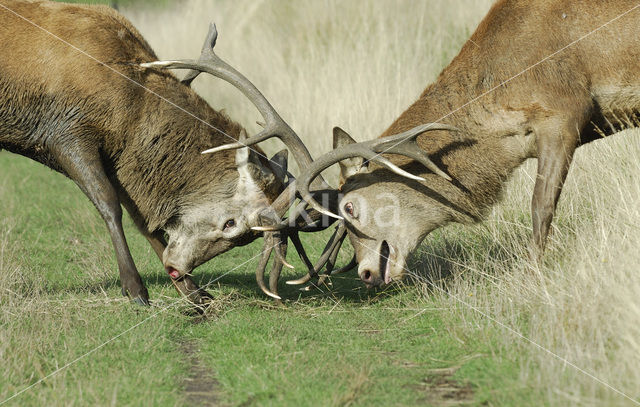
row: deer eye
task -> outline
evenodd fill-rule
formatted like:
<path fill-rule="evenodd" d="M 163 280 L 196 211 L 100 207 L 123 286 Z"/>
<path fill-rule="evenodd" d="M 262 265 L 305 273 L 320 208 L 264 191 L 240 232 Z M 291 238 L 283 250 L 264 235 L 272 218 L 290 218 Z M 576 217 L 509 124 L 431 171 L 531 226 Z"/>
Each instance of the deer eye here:
<path fill-rule="evenodd" d="M 226 231 L 234 227 L 235 227 L 236 223 L 234 219 L 230 219 L 225 223 L 224 228 L 225 232 Z"/>
<path fill-rule="evenodd" d="M 349 202 L 345 204 L 344 209 L 345 213 L 352 217 L 354 216 L 354 206 L 352 202 Z"/>

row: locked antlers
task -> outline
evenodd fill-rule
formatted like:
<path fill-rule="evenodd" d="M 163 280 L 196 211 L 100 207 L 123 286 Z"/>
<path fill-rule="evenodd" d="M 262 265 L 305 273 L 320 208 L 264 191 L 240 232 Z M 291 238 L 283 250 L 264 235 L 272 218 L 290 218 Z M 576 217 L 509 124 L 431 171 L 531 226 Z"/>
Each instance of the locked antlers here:
<path fill-rule="evenodd" d="M 270 138 L 277 137 L 288 147 L 300 168 L 304 168 L 310 165 L 312 161 L 311 155 L 296 133 L 291 128 L 280 116 L 259 90 L 243 75 L 216 55 L 214 51 L 218 33 L 215 24 L 211 24 L 200 55 L 199 60 L 179 60 L 159 61 L 141 64 L 145 68 L 182 69 L 189 69 L 190 71 L 182 82 L 188 85 L 201 73 L 205 72 L 229 82 L 243 93 L 256 107 L 264 119 L 264 129 L 258 134 L 248 139 L 204 151 L 203 154 L 250 146 Z M 271 290 L 267 289 L 263 279 L 266 265 L 272 252 L 276 254 L 276 264 L 273 268 L 270 280 L 275 276 L 276 282 L 282 266 L 293 267 L 285 261 L 286 252 L 287 234 L 282 231 L 283 227 L 278 227 L 280 220 L 296 199 L 296 190 L 294 185 L 289 185 L 274 202 L 272 206 L 261 213 L 262 225 L 257 225 L 252 229 L 264 232 L 265 244 L 262 258 L 256 272 L 258 283 L 263 292 L 271 297 L 280 298 L 274 291 L 275 284 L 271 283 Z M 330 188 L 320 176 L 314 186 L 323 189 Z"/>
<path fill-rule="evenodd" d="M 160 61 L 142 64 L 144 68 L 190 69 L 183 82 L 188 85 L 201 73 L 205 72 L 222 79 L 239 89 L 256 107 L 265 121 L 263 130 L 253 137 L 204 151 L 205 154 L 254 145 L 273 137 L 278 137 L 291 151 L 302 173 L 297 180 L 290 180 L 289 184 L 271 206 L 264 211 L 261 217 L 263 221 L 251 229 L 264 232 L 265 242 L 262 257 L 256 273 L 259 286 L 267 295 L 280 299 L 275 290 L 277 279 L 283 266 L 291 266 L 285 261 L 287 240 L 291 239 L 309 270 L 308 276 L 288 283 L 305 283 L 327 264 L 327 273 L 331 274 L 336 257 L 345 235 L 343 218 L 319 204 L 314 196 L 320 193 L 333 193 L 333 203 L 337 204 L 337 192 L 331 189 L 322 177 L 321 172 L 332 165 L 348 158 L 360 157 L 388 168 L 395 173 L 410 179 L 420 181 L 425 180 L 398 167 L 381 155 L 386 153 L 406 156 L 419 162 L 436 174 L 448 180 L 452 179 L 437 166 L 417 144 L 416 139 L 419 135 L 428 131 L 440 130 L 457 131 L 455 127 L 438 123 L 428 123 L 399 134 L 360 143 L 350 144 L 334 150 L 313 161 L 309 152 L 299 137 L 281 117 L 258 89 L 243 75 L 216 55 L 213 50 L 217 39 L 216 25 L 211 24 L 199 60 L 184 60 Z M 291 226 L 305 210 L 307 204 L 320 213 L 342 221 L 317 264 L 312 266 L 296 234 L 304 226 Z M 264 283 L 264 272 L 272 251 L 276 253 L 276 262 L 273 266 L 269 291 Z M 289 221 L 280 221 L 296 200 L 296 194 L 304 201 L 293 210 Z M 353 260 L 348 267 L 355 265 Z"/>

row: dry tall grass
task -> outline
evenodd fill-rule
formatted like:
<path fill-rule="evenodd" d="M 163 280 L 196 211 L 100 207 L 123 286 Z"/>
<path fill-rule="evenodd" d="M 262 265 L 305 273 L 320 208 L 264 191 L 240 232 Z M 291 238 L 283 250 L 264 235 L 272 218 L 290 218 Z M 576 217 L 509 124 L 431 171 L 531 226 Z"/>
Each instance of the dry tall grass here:
<path fill-rule="evenodd" d="M 246 75 L 259 88 L 303 139 L 315 155 L 331 148 L 331 130 L 336 124 L 351 132 L 356 139 L 363 140 L 377 136 L 412 102 L 455 54 L 490 5 L 491 1 L 467 0 L 464 7 L 451 7 L 447 1 L 371 1 L 367 2 L 311 1 L 300 2 L 280 1 L 224 1 L 188 0 L 158 14 L 143 10 L 123 10 L 142 32 L 161 58 L 191 58 L 198 55 L 210 21 L 216 22 L 219 34 L 216 50 L 218 54 Z M 255 121 L 261 118 L 248 101 L 232 87 L 214 78 L 199 78 L 194 86 L 216 109 L 223 109 L 248 128 L 258 131 Z"/>
<path fill-rule="evenodd" d="M 599 381 L 603 382 L 637 400 L 640 380 L 640 277 L 639 269 L 640 213 L 637 204 L 640 199 L 640 186 L 637 181 L 640 165 L 636 158 L 640 153 L 640 136 L 635 130 L 579 149 L 563 193 L 554 222 L 554 230 L 544 263 L 540 266 L 532 264 L 528 258 L 531 221 L 528 213 L 536 162 L 530 162 L 517 172 L 506 191 L 504 200 L 484 223 L 473 228 L 454 226 L 431 238 L 423 247 L 418 266 L 423 274 L 451 273 L 453 282 L 446 286 L 447 294 L 426 285 L 424 291 L 435 292 L 443 304 L 465 321 L 462 334 L 482 333 L 486 329 L 495 331 L 502 337 L 506 348 L 520 350 L 522 382 L 541 391 L 552 405 L 637 405 Z M 498 324 L 505 324 L 559 357 L 554 356 Z M 580 372 L 570 362 L 585 371 Z"/>
<path fill-rule="evenodd" d="M 435 290 L 436 297 L 451 310 L 452 321 L 462 318 L 466 323 L 450 325 L 463 335 L 482 335 L 486 331 L 500 335 L 507 357 L 517 357 L 522 365 L 521 380 L 545 393 L 545 402 L 554 405 L 626 405 L 632 402 L 471 309 L 471 305 L 628 395 L 637 398 L 640 379 L 640 239 L 640 186 L 637 180 L 640 173 L 640 137 L 631 132 L 579 149 L 561 200 L 545 264 L 539 267 L 529 263 L 527 253 L 530 224 L 529 208 L 535 163 L 529 163 L 516 173 L 506 191 L 504 201 L 483 224 L 473 228 L 450 227 L 429 237 L 415 263 L 422 275 L 451 274 L 445 293 Z M 452 58 L 490 6 L 490 0 L 424 1 L 227 1 L 190 0 L 156 14 L 134 10 L 124 10 L 163 58 L 189 58 L 197 55 L 209 21 L 215 21 L 220 29 L 217 52 L 251 79 L 298 132 L 315 155 L 330 149 L 330 128 L 339 124 L 361 140 L 377 136 L 424 88 Z M 195 87 L 217 108 L 225 108 L 232 117 L 254 130 L 258 114 L 237 91 L 215 79 L 199 79 Z"/>

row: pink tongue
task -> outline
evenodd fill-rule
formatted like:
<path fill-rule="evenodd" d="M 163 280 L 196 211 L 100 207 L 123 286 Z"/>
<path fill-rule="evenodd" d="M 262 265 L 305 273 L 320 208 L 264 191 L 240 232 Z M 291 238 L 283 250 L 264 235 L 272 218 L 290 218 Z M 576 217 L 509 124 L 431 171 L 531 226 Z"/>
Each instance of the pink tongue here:
<path fill-rule="evenodd" d="M 180 276 L 179 272 L 175 269 L 173 268 L 169 268 L 167 271 L 171 278 L 176 279 L 180 277 Z"/>

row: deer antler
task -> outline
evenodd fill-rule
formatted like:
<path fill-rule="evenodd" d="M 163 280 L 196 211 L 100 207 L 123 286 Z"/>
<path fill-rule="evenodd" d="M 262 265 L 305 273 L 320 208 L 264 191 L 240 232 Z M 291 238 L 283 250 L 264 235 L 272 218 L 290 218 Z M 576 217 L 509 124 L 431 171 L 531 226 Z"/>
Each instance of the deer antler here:
<path fill-rule="evenodd" d="M 238 89 L 253 103 L 264 119 L 264 129 L 258 134 L 242 141 L 213 148 L 202 152 L 205 154 L 254 145 L 258 143 L 273 137 L 278 137 L 291 151 L 300 168 L 306 168 L 312 161 L 312 157 L 298 136 L 282 118 L 259 90 L 243 75 L 215 54 L 214 49 L 217 38 L 217 27 L 212 23 L 204 43 L 201 54 L 198 60 L 176 60 L 160 61 L 141 64 L 142 67 L 149 68 L 155 67 L 170 69 L 191 69 L 183 81 L 187 85 L 201 73 L 205 72 L 229 82 Z M 317 186 L 323 188 L 329 187 L 324 180 L 320 178 Z"/>
<path fill-rule="evenodd" d="M 306 262 L 308 269 L 308 274 L 298 279 L 285 282 L 290 285 L 298 285 L 305 284 L 313 278 L 317 276 L 319 271 L 327 264 L 327 268 L 321 279 L 323 282 L 326 275 L 331 275 L 340 249 L 344 240 L 346 237 L 346 227 L 344 221 L 341 221 L 336 228 L 334 232 L 324 248 L 323 253 L 315 265 L 311 265 L 310 262 Z M 297 249 L 297 243 L 292 239 L 292 240 Z"/>
<path fill-rule="evenodd" d="M 262 255 L 256 270 L 256 280 L 261 290 L 267 295 L 278 300 L 282 299 L 277 292 L 277 284 L 283 265 L 293 268 L 283 259 L 286 255 L 287 245 L 287 237 L 279 232 L 274 232 L 264 235 L 265 243 L 263 247 Z M 264 279 L 264 273 L 268 262 L 271 256 L 272 251 L 276 251 L 276 261 L 274 261 L 270 274 L 270 281 L 269 288 L 266 287 Z"/>
<path fill-rule="evenodd" d="M 202 48 L 201 54 L 198 60 L 180 60 L 160 61 L 141 64 L 144 68 L 186 69 L 190 70 L 182 82 L 188 85 L 201 73 L 205 72 L 229 82 L 238 89 L 253 103 L 264 119 L 264 123 L 258 123 L 264 128 L 260 133 L 248 139 L 206 150 L 203 154 L 211 153 L 253 145 L 272 137 L 278 137 L 291 151 L 300 168 L 307 168 L 312 162 L 311 155 L 299 137 L 281 117 L 258 89 L 243 75 L 216 55 L 214 49 L 217 39 L 217 30 L 215 24 L 211 24 Z M 256 278 L 261 289 L 268 295 L 280 299 L 275 291 L 274 276 L 276 282 L 282 266 L 293 268 L 285 259 L 286 251 L 287 236 L 294 233 L 288 225 L 280 220 L 295 201 L 296 197 L 296 190 L 293 181 L 261 216 L 268 221 L 262 225 L 251 228 L 263 232 L 265 243 L 261 260 L 256 271 Z M 272 251 L 276 257 L 270 278 L 271 292 L 266 287 L 264 281 L 264 272 Z M 313 184 L 320 189 L 328 189 L 329 187 L 322 177 L 318 177 L 318 182 Z M 303 248 L 296 246 L 301 256 L 306 256 Z"/>
<path fill-rule="evenodd" d="M 376 139 L 365 142 L 346 145 L 323 155 L 316 160 L 309 166 L 305 168 L 297 180 L 297 189 L 302 199 L 319 212 L 338 219 L 344 218 L 327 210 L 315 200 L 309 189 L 310 185 L 321 172 L 332 165 L 346 159 L 356 157 L 362 157 L 371 162 L 377 163 L 388 168 L 399 175 L 413 180 L 422 181 L 426 179 L 414 175 L 400 168 L 385 158 L 380 154 L 394 154 L 403 155 L 418 161 L 436 174 L 451 182 L 451 177 L 441 170 L 437 166 L 419 146 L 416 141 L 417 137 L 424 132 L 438 130 L 459 131 L 454 127 L 446 124 L 434 123 L 428 123 L 399 134 Z"/>
<path fill-rule="evenodd" d="M 331 218 L 324 224 L 313 226 L 311 230 L 304 226 L 308 223 L 314 225 L 320 221 L 321 215 L 317 212 L 305 213 L 306 202 L 292 210 L 288 219 L 280 221 L 295 199 L 296 188 L 294 180 L 288 186 L 272 204 L 260 216 L 261 225 L 252 227 L 253 230 L 263 232 L 264 241 L 262 258 L 256 270 L 256 279 L 262 291 L 273 298 L 280 299 L 277 293 L 277 280 L 283 265 L 290 268 L 294 268 L 286 261 L 287 239 L 291 239 L 297 252 L 309 271 L 310 276 L 313 269 L 320 270 L 327 263 L 329 255 L 323 256 L 315 267 L 309 259 L 300 241 L 298 234 L 299 230 L 308 231 L 316 231 L 323 230 L 333 223 Z M 270 273 L 270 291 L 264 283 L 264 276 L 267 264 L 272 252 L 274 252 L 276 257 Z M 337 202 L 337 190 L 321 191 L 332 195 L 332 199 Z M 303 213 L 307 215 L 306 219 L 300 218 Z"/>

